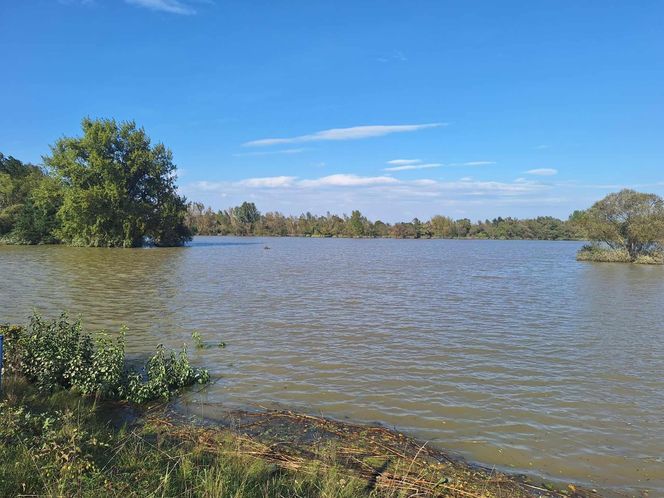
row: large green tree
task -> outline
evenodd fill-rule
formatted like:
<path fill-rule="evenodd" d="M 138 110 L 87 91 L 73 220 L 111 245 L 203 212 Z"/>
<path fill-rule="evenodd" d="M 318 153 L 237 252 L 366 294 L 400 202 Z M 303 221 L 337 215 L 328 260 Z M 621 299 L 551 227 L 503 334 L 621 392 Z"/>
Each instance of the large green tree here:
<path fill-rule="evenodd" d="M 57 213 L 61 226 L 55 232 L 63 242 L 74 245 L 113 247 L 136 247 L 148 240 L 159 246 L 178 246 L 190 239 L 190 233 L 184 222 L 186 211 L 186 200 L 177 194 L 175 182 L 175 168 L 171 151 L 160 143 L 153 145 L 143 128 L 138 128 L 134 122 L 118 122 L 108 119 L 86 119 L 82 123 L 83 135 L 79 137 L 63 137 L 51 147 L 51 155 L 43 159 L 64 187 L 62 205 Z"/>
<path fill-rule="evenodd" d="M 596 203 L 589 209 L 582 213 L 575 212 L 572 218 L 574 223 L 580 226 L 590 240 L 602 243 L 615 250 L 626 250 L 632 260 L 643 254 L 662 250 L 664 246 L 664 200 L 659 196 L 654 194 L 640 193 L 633 190 L 625 189 L 619 192 L 610 194 Z"/>

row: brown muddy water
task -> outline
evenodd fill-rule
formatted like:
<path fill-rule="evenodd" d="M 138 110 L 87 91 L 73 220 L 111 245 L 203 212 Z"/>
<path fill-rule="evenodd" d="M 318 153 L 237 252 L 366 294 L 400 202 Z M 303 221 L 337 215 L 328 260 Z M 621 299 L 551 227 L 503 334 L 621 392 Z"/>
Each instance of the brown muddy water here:
<path fill-rule="evenodd" d="M 587 485 L 605 490 L 650 490 L 650 496 L 664 496 L 664 267 L 575 262 L 574 255 L 580 243 L 531 241 L 378 240 L 198 237 L 186 248 L 137 250 L 0 246 L 0 321 L 25 323 L 33 309 L 50 316 L 63 310 L 81 314 L 88 328 L 116 329 L 122 324 L 129 325 L 128 350 L 136 354 L 147 352 L 160 342 L 176 349 L 187 342 L 196 364 L 207 367 L 218 380 L 186 406 L 207 417 L 220 416 L 226 409 L 258 406 L 290 408 L 340 419 L 385 424 L 489 466 Z M 195 330 L 211 345 L 224 340 L 227 348 L 194 349 L 191 335 Z"/>

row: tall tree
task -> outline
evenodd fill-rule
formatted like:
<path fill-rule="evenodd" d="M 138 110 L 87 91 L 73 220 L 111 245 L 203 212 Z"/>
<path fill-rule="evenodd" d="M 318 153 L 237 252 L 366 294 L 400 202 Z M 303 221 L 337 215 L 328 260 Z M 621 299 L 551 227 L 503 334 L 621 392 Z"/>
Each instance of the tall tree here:
<path fill-rule="evenodd" d="M 574 213 L 574 221 L 582 227 L 590 240 L 603 243 L 613 249 L 620 250 L 626 250 L 632 260 L 636 259 L 639 255 L 654 251 L 661 251 L 664 246 L 664 201 L 660 196 L 653 194 L 640 193 L 633 190 L 625 189 L 620 192 L 609 194 L 582 214 Z"/>
<path fill-rule="evenodd" d="M 64 242 L 75 245 L 118 247 L 134 247 L 142 245 L 146 239 L 163 246 L 181 245 L 190 238 L 190 233 L 184 222 L 186 211 L 185 199 L 177 194 L 175 183 L 175 168 L 171 151 L 160 143 L 153 146 L 143 128 L 138 128 L 134 122 L 118 122 L 114 120 L 85 118 L 82 123 L 83 137 L 62 137 L 51 149 L 51 155 L 43 159 L 64 186 L 63 202 L 58 214 L 62 226 L 55 232 Z"/>

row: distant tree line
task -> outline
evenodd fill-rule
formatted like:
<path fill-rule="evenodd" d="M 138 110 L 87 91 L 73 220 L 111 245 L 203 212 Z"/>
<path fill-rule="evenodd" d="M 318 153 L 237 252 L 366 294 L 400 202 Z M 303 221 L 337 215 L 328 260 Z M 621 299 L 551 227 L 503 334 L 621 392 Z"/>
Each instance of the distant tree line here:
<path fill-rule="evenodd" d="M 21 244 L 60 243 L 82 246 L 115 247 L 134 247 L 149 243 L 162 246 L 175 246 L 184 244 L 191 236 L 184 221 L 187 210 L 185 199 L 177 194 L 175 171 L 171 152 L 162 144 L 152 145 L 144 130 L 129 122 L 83 119 L 83 137 L 63 137 L 51 147 L 51 154 L 44 158 L 44 167 L 22 162 L 13 157 L 0 154 L 0 242 Z"/>
<path fill-rule="evenodd" d="M 277 212 L 269 212 L 262 214 L 252 202 L 245 202 L 238 206 L 223 210 L 215 211 L 201 203 L 194 202 L 189 204 L 185 223 L 191 232 L 198 235 L 281 236 L 338 237 L 361 237 L 376 238 L 381 237 L 404 238 L 467 238 L 490 239 L 568 240 L 581 238 L 582 234 L 575 223 L 551 217 L 539 217 L 531 219 L 499 218 L 474 222 L 466 218 L 455 220 L 449 217 L 437 215 L 426 221 L 421 221 L 416 218 L 409 222 L 386 223 L 379 220 L 371 221 L 359 211 L 353 210 L 350 216 L 331 214 L 320 216 L 308 213 L 297 216 L 287 216 Z"/>

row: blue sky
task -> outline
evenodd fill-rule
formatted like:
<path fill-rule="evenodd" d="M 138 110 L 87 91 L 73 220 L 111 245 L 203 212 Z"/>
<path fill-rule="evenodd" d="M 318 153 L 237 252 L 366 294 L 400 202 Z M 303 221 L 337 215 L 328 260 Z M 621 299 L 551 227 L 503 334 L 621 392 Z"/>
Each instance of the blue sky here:
<path fill-rule="evenodd" d="M 173 150 L 182 194 L 221 209 L 251 199 L 263 211 L 341 213 L 357 208 L 370 217 L 390 221 L 441 214 L 475 219 L 502 216 L 566 215 L 623 186 L 664 194 L 664 1 L 497 1 L 141 0 L 3 0 L 0 4 L 0 47 L 3 75 L 0 79 L 0 152 L 38 163 L 58 136 L 78 134 L 82 116 L 132 119 Z"/>

